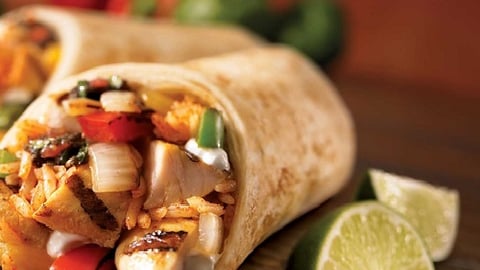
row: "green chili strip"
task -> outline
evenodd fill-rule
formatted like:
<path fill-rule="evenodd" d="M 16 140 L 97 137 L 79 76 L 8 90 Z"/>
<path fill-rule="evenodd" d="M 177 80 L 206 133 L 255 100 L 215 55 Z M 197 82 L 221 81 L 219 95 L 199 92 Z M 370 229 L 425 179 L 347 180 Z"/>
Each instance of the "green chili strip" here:
<path fill-rule="evenodd" d="M 2 130 L 6 130 L 11 127 L 11 125 L 15 122 L 25 109 L 28 105 L 27 101 L 26 103 L 7 103 L 3 104 L 0 108 L 0 129 Z"/>
<path fill-rule="evenodd" d="M 85 98 L 87 97 L 88 90 L 90 86 L 89 87 L 89 82 L 85 80 L 81 80 L 77 82 L 77 91 L 78 97 Z"/>
<path fill-rule="evenodd" d="M 198 133 L 197 138 L 197 143 L 200 147 L 211 148 L 223 148 L 224 140 L 224 123 L 219 111 L 213 108 L 209 108 L 205 110 L 202 116 Z"/>
<path fill-rule="evenodd" d="M 19 159 L 12 153 L 11 153 L 4 149 L 0 149 L 0 164 L 8 163 L 17 161 Z"/>
<path fill-rule="evenodd" d="M 17 161 L 19 159 L 12 153 L 11 153 L 4 149 L 0 149 L 0 164 L 8 163 Z M 3 178 L 7 176 L 9 174 L 1 173 L 0 174 L 0 178 Z"/>

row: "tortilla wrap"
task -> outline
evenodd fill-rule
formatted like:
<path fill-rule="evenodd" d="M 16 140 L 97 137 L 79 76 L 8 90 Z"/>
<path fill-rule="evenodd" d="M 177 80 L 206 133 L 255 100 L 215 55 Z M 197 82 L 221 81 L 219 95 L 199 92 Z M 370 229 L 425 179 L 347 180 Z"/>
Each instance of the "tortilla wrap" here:
<path fill-rule="evenodd" d="M 0 69 L 3 73 L 0 77 L 0 112 L 2 116 L 0 123 L 0 138 L 30 102 L 40 93 L 47 90 L 53 81 L 99 65 L 129 61 L 154 62 L 162 62 L 166 63 L 189 60 L 194 58 L 259 46 L 262 42 L 259 38 L 243 29 L 232 26 L 193 26 L 179 25 L 167 20 L 144 20 L 113 16 L 98 12 L 78 9 L 71 9 L 37 5 L 39 6 L 28 6 L 11 11 L 0 18 Z M 32 42 L 35 31 L 29 32 L 25 28 L 32 29 L 32 24 L 41 25 L 54 39 L 46 39 L 49 43 Z M 18 27 L 19 21 L 23 26 Z"/>
<path fill-rule="evenodd" d="M 231 26 L 221 26 L 211 27 L 176 25 L 168 21 L 155 21 L 115 17 L 92 11 L 62 8 L 47 6 L 27 6 L 6 14 L 4 20 L 24 18 L 34 19 L 51 27 L 58 36 L 61 47 L 61 57 L 55 70 L 51 77 L 51 81 L 100 65 L 128 61 L 155 62 L 175 62 L 257 46 L 260 44 L 260 40 L 245 30 Z"/>
<path fill-rule="evenodd" d="M 126 63 L 99 67 L 55 83 L 52 87 L 50 94 L 67 92 L 79 81 L 117 75 L 133 83 L 146 86 L 157 91 L 167 91 L 176 88 L 198 97 L 221 112 L 225 122 L 227 148 L 237 185 L 235 196 L 235 213 L 219 259 L 214 269 L 236 269 L 258 244 L 292 220 L 318 206 L 324 201 L 335 194 L 346 184 L 351 172 L 355 152 L 354 129 L 350 115 L 339 95 L 324 74 L 312 63 L 299 54 L 289 49 L 280 47 L 248 50 L 220 56 L 200 59 L 176 65 Z M 54 128 L 65 122 L 55 108 L 59 106 L 47 95 L 42 95 L 27 109 L 21 119 L 35 119 Z M 8 132 L 1 143 L 0 147 L 7 148 L 15 144 L 19 133 L 18 122 Z"/>

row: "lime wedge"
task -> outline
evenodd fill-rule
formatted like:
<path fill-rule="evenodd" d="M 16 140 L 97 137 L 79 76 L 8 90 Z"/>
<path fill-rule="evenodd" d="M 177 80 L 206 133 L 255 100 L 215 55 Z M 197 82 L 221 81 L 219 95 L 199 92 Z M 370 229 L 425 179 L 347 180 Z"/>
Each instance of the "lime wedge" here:
<path fill-rule="evenodd" d="M 420 236 L 413 227 L 404 217 L 380 203 L 375 201 L 366 201 L 353 203 L 340 208 L 326 216 L 313 226 L 300 241 L 295 248 L 290 261 L 291 269 L 322 269 L 326 270 L 342 269 L 369 270 L 367 269 L 412 270 L 434 269 L 426 248 Z"/>
<path fill-rule="evenodd" d="M 441 187 L 434 186 L 422 181 L 402 176 L 391 174 L 380 170 L 370 169 L 358 195 L 359 199 L 376 199 L 405 216 L 405 217 L 416 229 L 425 241 L 431 257 L 433 261 L 440 261 L 448 257 L 453 247 L 456 237 L 459 218 L 459 195 L 457 191 Z"/>

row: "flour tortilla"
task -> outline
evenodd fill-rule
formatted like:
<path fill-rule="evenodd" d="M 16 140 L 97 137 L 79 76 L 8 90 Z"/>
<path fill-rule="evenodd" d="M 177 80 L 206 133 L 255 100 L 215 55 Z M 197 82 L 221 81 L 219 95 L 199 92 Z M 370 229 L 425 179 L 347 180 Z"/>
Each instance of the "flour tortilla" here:
<path fill-rule="evenodd" d="M 43 23 L 50 27 L 57 34 L 61 47 L 61 57 L 50 79 L 50 83 L 58 79 L 104 64 L 132 61 L 139 62 L 160 62 L 167 63 L 183 61 L 195 58 L 259 46 L 263 43 L 259 38 L 242 29 L 231 26 L 189 26 L 175 24 L 169 21 L 155 20 L 143 20 L 110 16 L 100 12 L 38 5 L 40 6 L 27 6 L 10 12 L 3 16 L 0 24 L 5 24 L 12 20 L 31 18 Z"/>
<path fill-rule="evenodd" d="M 118 75 L 130 82 L 161 91 L 179 89 L 202 98 L 206 102 L 220 110 L 226 122 L 226 144 L 238 185 L 236 195 L 236 209 L 230 232 L 225 241 L 222 254 L 215 269 L 236 269 L 254 248 L 266 238 L 294 219 L 314 208 L 336 193 L 347 183 L 354 161 L 355 144 L 353 123 L 348 111 L 334 87 L 317 67 L 299 54 L 289 49 L 279 47 L 255 49 L 209 58 L 195 60 L 179 65 L 145 64 L 128 63 L 99 67 L 54 84 L 51 93 L 62 93 L 72 88 L 79 79 L 88 79 Z M 32 118 L 51 125 L 57 123 L 57 115 L 48 113 L 57 105 L 45 95 L 31 105 L 22 118 Z M 15 125 L 5 137 L 0 146 L 6 147 L 15 140 Z"/>

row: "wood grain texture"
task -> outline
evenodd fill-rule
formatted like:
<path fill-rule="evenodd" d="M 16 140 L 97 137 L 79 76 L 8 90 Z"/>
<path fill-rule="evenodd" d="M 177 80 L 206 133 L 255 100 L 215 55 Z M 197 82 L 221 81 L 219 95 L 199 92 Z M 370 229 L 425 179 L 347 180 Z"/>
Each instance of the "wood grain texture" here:
<path fill-rule="evenodd" d="M 288 258 L 294 246 L 312 222 L 323 216 L 326 212 L 351 200 L 361 177 L 367 168 L 374 167 L 401 174 L 423 179 L 433 184 L 459 189 L 461 202 L 461 212 L 458 236 L 452 254 L 447 260 L 436 264 L 436 269 L 441 270 L 451 269 L 466 270 L 480 269 L 480 212 L 478 208 L 480 203 L 480 98 L 469 98 L 416 86 L 385 82 L 338 80 L 336 84 L 350 109 L 356 122 L 358 149 L 356 168 L 349 185 L 339 194 L 318 208 L 287 226 L 281 231 L 268 239 L 252 253 L 242 266 L 242 270 L 279 269 L 287 269 Z"/>

